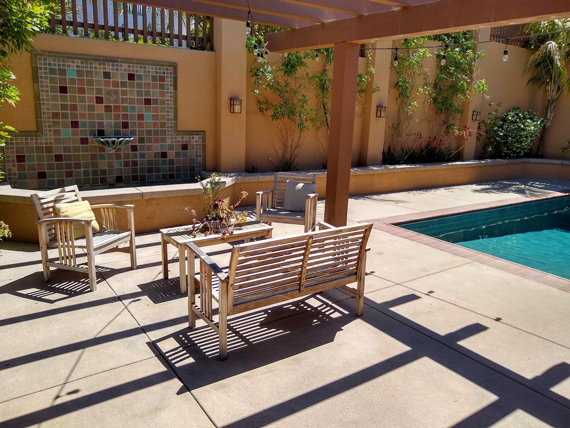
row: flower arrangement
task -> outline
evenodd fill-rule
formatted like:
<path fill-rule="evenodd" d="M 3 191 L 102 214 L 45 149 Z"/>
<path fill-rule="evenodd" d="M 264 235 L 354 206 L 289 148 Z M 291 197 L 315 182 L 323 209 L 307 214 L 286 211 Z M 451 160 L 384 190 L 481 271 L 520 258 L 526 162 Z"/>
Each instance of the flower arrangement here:
<path fill-rule="evenodd" d="M 236 224 L 240 224 L 246 222 L 247 218 L 246 212 L 239 212 L 235 210 L 248 195 L 247 191 L 242 191 L 238 200 L 232 205 L 228 207 L 224 204 L 225 200 L 217 196 L 221 186 L 220 175 L 213 173 L 208 181 L 199 181 L 202 188 L 201 191 L 205 201 L 205 205 L 203 208 L 203 214 L 201 217 L 197 215 L 196 211 L 186 208 L 193 216 L 192 236 L 195 237 L 200 234 L 206 236 L 216 234 L 222 234 L 222 241 L 234 233 L 234 228 Z"/>

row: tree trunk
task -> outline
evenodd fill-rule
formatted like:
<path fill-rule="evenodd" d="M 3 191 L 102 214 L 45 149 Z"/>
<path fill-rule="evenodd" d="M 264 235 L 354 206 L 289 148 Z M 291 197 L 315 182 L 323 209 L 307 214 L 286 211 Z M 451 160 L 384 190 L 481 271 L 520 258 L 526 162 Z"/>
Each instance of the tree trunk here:
<path fill-rule="evenodd" d="M 554 113 L 554 109 L 556 101 L 552 100 L 548 100 L 546 107 L 545 114 L 545 118 L 546 120 L 542 130 L 542 132 L 537 150 L 536 157 L 543 157 L 543 150 L 549 128 L 551 124 L 552 118 Z"/>
<path fill-rule="evenodd" d="M 554 90 L 551 98 L 547 100 L 545 112 L 545 123 L 543 127 L 542 132 L 537 150 L 536 157 L 543 157 L 543 150 L 547 135 L 553 116 L 557 98 L 556 96 L 558 91 Z"/>

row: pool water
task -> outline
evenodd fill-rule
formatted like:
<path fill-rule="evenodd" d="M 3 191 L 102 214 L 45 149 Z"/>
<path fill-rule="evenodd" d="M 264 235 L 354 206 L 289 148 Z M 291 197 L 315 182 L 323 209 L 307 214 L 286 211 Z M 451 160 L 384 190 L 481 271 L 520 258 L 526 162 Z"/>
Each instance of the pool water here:
<path fill-rule="evenodd" d="M 570 279 L 570 197 L 557 198 L 506 207 L 403 224 L 398 226 L 414 231 L 533 268 Z"/>

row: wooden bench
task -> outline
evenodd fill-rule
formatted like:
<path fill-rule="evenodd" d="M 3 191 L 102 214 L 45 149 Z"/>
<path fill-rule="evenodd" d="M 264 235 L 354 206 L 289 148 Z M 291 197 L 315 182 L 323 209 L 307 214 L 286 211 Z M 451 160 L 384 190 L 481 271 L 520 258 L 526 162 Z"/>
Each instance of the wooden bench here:
<path fill-rule="evenodd" d="M 227 316 L 339 287 L 343 287 L 356 295 L 356 316 L 362 315 L 364 300 L 366 245 L 372 228 L 371 223 L 336 228 L 321 222 L 321 230 L 294 236 L 266 240 L 234 246 L 231 252 L 229 268 L 223 269 L 211 259 L 209 255 L 192 243 L 187 243 L 189 278 L 195 277 L 197 287 L 188 287 L 189 327 L 195 328 L 197 314 L 219 335 L 219 356 L 223 361 L 227 356 Z M 213 321 L 213 302 L 218 302 L 218 322 Z M 199 258 L 199 272 L 195 275 L 195 257 Z M 196 303 L 196 288 L 200 287 L 199 307 Z M 357 283 L 356 290 L 346 287 L 349 283 Z"/>

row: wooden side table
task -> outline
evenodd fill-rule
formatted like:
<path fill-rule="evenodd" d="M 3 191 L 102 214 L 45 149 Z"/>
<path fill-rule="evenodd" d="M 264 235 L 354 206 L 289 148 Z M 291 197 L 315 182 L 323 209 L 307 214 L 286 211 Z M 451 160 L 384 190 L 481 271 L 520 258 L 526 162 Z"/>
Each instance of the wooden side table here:
<path fill-rule="evenodd" d="M 200 247 L 228 242 L 243 241 L 249 242 L 253 238 L 258 238 L 263 237 L 268 238 L 272 238 L 272 226 L 266 224 L 258 221 L 251 221 L 234 226 L 234 234 L 228 235 L 223 240 L 221 234 L 217 234 L 205 236 L 201 233 L 194 237 L 192 235 L 192 225 L 160 229 L 161 235 L 162 269 L 164 279 L 168 279 L 168 263 L 167 244 L 171 244 L 177 248 L 179 253 L 180 284 L 180 290 L 184 295 L 187 291 L 187 287 L 188 281 L 186 273 L 186 243 L 191 242 Z"/>

